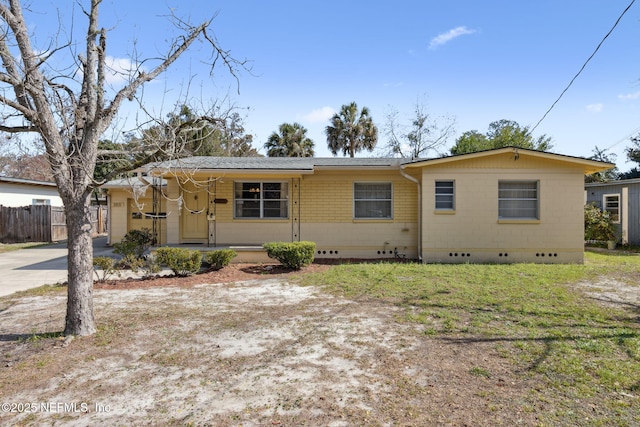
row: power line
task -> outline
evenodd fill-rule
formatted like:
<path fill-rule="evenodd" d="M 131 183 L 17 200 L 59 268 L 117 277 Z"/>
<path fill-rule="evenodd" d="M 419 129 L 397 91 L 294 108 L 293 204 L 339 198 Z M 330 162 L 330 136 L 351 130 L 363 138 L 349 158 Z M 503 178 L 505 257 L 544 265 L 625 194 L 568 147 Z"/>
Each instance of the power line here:
<path fill-rule="evenodd" d="M 601 152 L 604 153 L 608 151 L 611 151 L 614 147 L 623 142 L 628 141 L 629 141 L 632 136 L 636 134 L 640 131 L 640 127 L 634 130 L 626 136 L 617 141 L 606 148 L 602 149 Z M 611 153 L 615 156 L 617 154 L 613 153 Z"/>
<path fill-rule="evenodd" d="M 640 127 L 636 129 L 623 138 L 616 142 L 611 145 L 603 150 L 603 151 L 607 151 L 612 149 L 614 147 L 623 142 L 628 141 L 634 135 L 640 131 Z"/>
<path fill-rule="evenodd" d="M 580 69 L 561 93 L 532 129 L 531 132 L 535 130 L 551 111 L 560 100 L 563 96 L 586 67 L 589 62 L 593 58 L 605 41 L 612 33 L 628 10 L 632 7 L 636 0 L 632 0 L 630 4 L 625 8 L 612 27 L 599 43 L 593 52 L 589 57 L 584 63 Z"/>

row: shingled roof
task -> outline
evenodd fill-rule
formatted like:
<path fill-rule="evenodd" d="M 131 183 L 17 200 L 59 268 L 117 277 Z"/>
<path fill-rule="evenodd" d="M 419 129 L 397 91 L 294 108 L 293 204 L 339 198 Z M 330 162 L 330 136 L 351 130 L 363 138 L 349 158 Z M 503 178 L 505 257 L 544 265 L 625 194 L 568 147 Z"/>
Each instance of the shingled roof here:
<path fill-rule="evenodd" d="M 526 155 L 571 163 L 583 166 L 587 174 L 607 169 L 616 165 L 583 158 L 514 147 L 503 147 L 484 151 L 433 158 L 404 159 L 400 158 L 353 158 L 331 157 L 327 158 L 305 157 L 217 157 L 199 156 L 147 164 L 138 171 L 145 172 L 188 171 L 204 171 L 231 172 L 245 171 L 258 172 L 288 172 L 311 173 L 316 170 L 323 169 L 343 169 L 347 170 L 364 169 L 372 170 L 397 169 L 404 167 L 421 167 L 432 165 L 450 163 L 465 159 L 469 159 L 513 152 L 515 156 Z"/>
<path fill-rule="evenodd" d="M 397 168 L 408 161 L 395 158 L 316 158 L 312 157 L 300 158 L 270 157 L 211 157 L 201 156 L 148 164 L 143 168 L 147 171 L 162 169 L 210 170 L 257 171 L 311 171 L 321 168 L 379 168 L 383 169 L 392 168 Z"/>

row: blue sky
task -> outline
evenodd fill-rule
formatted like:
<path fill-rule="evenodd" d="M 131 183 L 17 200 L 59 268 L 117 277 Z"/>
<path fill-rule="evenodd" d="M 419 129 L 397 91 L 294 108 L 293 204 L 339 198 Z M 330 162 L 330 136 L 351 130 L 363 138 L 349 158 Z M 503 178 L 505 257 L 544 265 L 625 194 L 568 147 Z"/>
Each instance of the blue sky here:
<path fill-rule="evenodd" d="M 283 122 L 298 122 L 307 128 L 319 156 L 330 156 L 323 131 L 333 113 L 352 101 L 369 108 L 381 134 L 378 146 L 384 145 L 384 119 L 392 106 L 407 120 L 419 97 L 432 117 L 450 116 L 456 120 L 456 137 L 468 130 L 486 131 L 490 122 L 506 118 L 524 125 L 534 126 L 585 62 L 631 0 L 455 0 L 335 1 L 242 1 L 162 0 L 137 1 L 103 0 L 101 23 L 109 28 L 108 55 L 125 63 L 135 50 L 143 58 L 165 51 L 169 38 L 177 33 L 164 16 L 171 7 L 175 14 L 196 23 L 217 14 L 212 27 L 221 46 L 239 59 L 250 59 L 253 73 L 241 72 L 239 85 L 220 67 L 212 78 L 203 62 L 208 56 L 206 45 L 198 45 L 177 62 L 170 71 L 144 90 L 147 106 L 158 114 L 166 114 L 189 84 L 189 97 L 207 104 L 226 97 L 243 111 L 247 133 L 254 134 L 254 146 L 260 149 L 270 134 Z M 634 165 L 625 161 L 624 148 L 630 144 L 628 138 L 640 131 L 640 1 L 632 7 L 568 91 L 534 133 L 552 136 L 555 152 L 578 156 L 590 156 L 594 147 L 611 148 L 622 171 Z M 34 10 L 41 11 L 33 28 L 43 45 L 58 21 L 51 16 L 56 8 L 66 23 L 71 9 L 62 9 L 61 2 L 35 2 Z M 124 127 L 132 123 L 132 105 L 123 110 Z"/>

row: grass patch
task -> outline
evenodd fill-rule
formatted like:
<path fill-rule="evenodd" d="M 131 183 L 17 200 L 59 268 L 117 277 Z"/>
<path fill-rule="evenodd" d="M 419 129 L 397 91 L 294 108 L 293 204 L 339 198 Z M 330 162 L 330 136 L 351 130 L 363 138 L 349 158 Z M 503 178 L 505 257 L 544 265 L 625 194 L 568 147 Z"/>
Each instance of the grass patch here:
<path fill-rule="evenodd" d="M 53 338 L 59 338 L 64 337 L 64 335 L 63 331 L 58 331 L 56 332 L 45 332 L 41 333 L 33 332 L 29 337 L 25 339 L 25 341 L 30 342 L 36 343 L 41 341 Z"/>
<path fill-rule="evenodd" d="M 550 265 L 528 264 L 496 265 L 433 265 L 388 263 L 339 265 L 327 271 L 302 277 L 303 284 L 321 286 L 333 293 L 352 298 L 374 298 L 404 307 L 407 321 L 423 325 L 425 336 L 460 344 L 471 341 L 494 342 L 497 350 L 514 363 L 514 370 L 541 380 L 553 390 L 548 397 L 560 404 L 571 399 L 595 399 L 606 408 L 605 413 L 614 414 L 632 424 L 640 422 L 639 413 L 621 410 L 618 392 L 632 395 L 632 407 L 640 404 L 640 306 L 628 305 L 625 310 L 598 305 L 570 284 L 582 281 L 615 280 L 638 287 L 640 260 L 638 255 L 587 253 L 585 265 Z M 551 423 L 572 421 L 564 415 L 549 414 Z M 480 367 L 469 372 L 478 376 L 485 376 Z"/>
<path fill-rule="evenodd" d="M 487 379 L 492 377 L 490 373 L 487 369 L 480 367 L 474 367 L 469 370 L 470 374 L 475 376 L 487 378 Z"/>
<path fill-rule="evenodd" d="M 0 243 L 0 254 L 3 253 L 14 251 L 22 249 L 40 247 L 49 245 L 49 243 L 35 242 L 28 242 L 24 243 L 18 243 L 8 244 Z"/>
<path fill-rule="evenodd" d="M 5 297 L 6 298 L 16 298 L 28 296 L 42 296 L 47 294 L 60 293 L 61 291 L 66 290 L 67 285 L 58 283 L 50 285 L 49 284 L 14 292 L 14 293 Z"/>

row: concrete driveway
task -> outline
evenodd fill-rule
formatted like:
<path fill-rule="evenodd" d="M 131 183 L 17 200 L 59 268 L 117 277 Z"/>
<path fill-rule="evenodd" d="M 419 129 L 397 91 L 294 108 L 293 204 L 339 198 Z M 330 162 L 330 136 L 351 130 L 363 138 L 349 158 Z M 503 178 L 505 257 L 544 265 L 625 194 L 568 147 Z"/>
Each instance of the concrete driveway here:
<path fill-rule="evenodd" d="M 0 297 L 8 295 L 18 291 L 41 286 L 67 282 L 67 242 L 55 244 L 33 248 L 23 249 L 0 254 Z M 112 255 L 112 248 L 106 245 L 107 239 L 104 235 L 94 239 L 94 256 Z"/>

